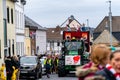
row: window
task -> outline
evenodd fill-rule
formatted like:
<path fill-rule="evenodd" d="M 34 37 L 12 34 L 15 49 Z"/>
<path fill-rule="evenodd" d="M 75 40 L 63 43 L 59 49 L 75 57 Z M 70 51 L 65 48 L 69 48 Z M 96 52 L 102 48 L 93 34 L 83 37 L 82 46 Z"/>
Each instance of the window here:
<path fill-rule="evenodd" d="M 6 22 L 7 22 L 4 18 L 4 45 L 6 48 L 7 44 L 7 26 Z"/>
<path fill-rule="evenodd" d="M 16 9 L 16 19 L 15 22 L 16 20 L 15 24 L 16 22 L 16 27 L 18 30 L 18 11 Z"/>
<path fill-rule="evenodd" d="M 23 53 L 23 46 L 22 42 L 20 42 L 21 46 L 21 51 L 20 49 L 21 52 L 21 56 Z"/>
<path fill-rule="evenodd" d="M 10 19 L 9 12 L 9 7 L 7 7 L 7 20 L 9 24 L 10 20 L 8 19 Z"/>
<path fill-rule="evenodd" d="M 9 38 L 8 43 L 8 51 L 10 57 L 11 55 L 11 40 Z"/>
<path fill-rule="evenodd" d="M 11 9 L 11 22 L 13 25 L 13 9 Z"/>
<path fill-rule="evenodd" d="M 15 10 L 15 25 L 17 29 L 17 10 Z"/>
<path fill-rule="evenodd" d="M 14 38 L 12 41 L 12 50 L 13 56 L 15 54 L 14 47 Z"/>
<path fill-rule="evenodd" d="M 17 42 L 17 51 L 18 53 L 16 54 L 20 55 L 20 50 L 19 52 L 20 45 L 19 47 L 19 42 Z"/>

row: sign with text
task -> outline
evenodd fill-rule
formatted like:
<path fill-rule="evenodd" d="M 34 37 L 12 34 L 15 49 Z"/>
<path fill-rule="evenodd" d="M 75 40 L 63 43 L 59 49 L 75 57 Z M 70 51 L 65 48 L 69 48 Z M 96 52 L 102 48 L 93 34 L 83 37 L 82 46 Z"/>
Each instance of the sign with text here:
<path fill-rule="evenodd" d="M 81 59 L 80 55 L 76 55 L 72 56 L 74 55 L 68 55 L 70 56 L 65 56 L 65 65 L 80 65 L 80 61 Z"/>

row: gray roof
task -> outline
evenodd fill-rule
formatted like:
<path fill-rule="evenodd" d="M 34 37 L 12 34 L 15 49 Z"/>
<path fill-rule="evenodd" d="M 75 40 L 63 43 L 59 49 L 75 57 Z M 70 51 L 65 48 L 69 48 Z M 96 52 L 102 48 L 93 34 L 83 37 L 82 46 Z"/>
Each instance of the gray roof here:
<path fill-rule="evenodd" d="M 112 33 L 115 38 L 120 41 L 120 16 L 112 16 Z M 107 23 L 108 23 L 108 27 L 109 25 L 109 18 L 110 17 L 106 16 L 104 18 L 94 31 L 93 36 L 94 40 L 100 35 L 103 30 L 104 32 L 104 30 L 106 27 L 105 28 L 106 24 Z M 107 29 L 109 30 L 109 27 Z"/>
<path fill-rule="evenodd" d="M 112 32 L 120 32 L 120 16 L 112 16 Z M 107 22 L 108 28 L 109 31 L 109 18 L 110 17 L 106 16 L 104 18 L 96 28 L 94 31 L 96 33 L 97 32 L 101 32 L 105 29 L 106 25 L 106 21 Z"/>
<path fill-rule="evenodd" d="M 104 43 L 105 44 L 109 44 L 110 42 L 110 34 L 108 30 L 106 29 L 94 40 L 94 44 Z M 119 42 L 112 34 L 112 44 L 118 44 Z"/>
<path fill-rule="evenodd" d="M 43 27 L 31 19 L 29 17 L 25 16 L 25 26 L 29 27 L 33 29 L 33 28 L 36 29 L 43 30 L 47 30 L 45 29 L 47 28 Z"/>

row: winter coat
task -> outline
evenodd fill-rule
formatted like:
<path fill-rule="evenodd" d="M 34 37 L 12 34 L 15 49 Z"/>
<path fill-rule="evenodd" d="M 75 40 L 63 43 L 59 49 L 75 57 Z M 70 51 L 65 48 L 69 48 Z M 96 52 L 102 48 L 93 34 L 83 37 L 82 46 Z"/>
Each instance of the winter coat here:
<path fill-rule="evenodd" d="M 19 69 L 20 67 L 20 62 L 18 60 L 12 59 L 11 58 L 12 64 L 13 67 L 14 65 L 15 69 Z"/>
<path fill-rule="evenodd" d="M 94 76 L 96 71 L 101 70 L 101 68 L 97 67 L 94 66 L 94 63 L 90 62 L 80 67 L 76 68 L 76 76 L 80 77 L 79 78 L 79 80 L 95 80 L 97 78 L 102 78 L 99 80 L 103 80 L 105 79 L 98 76 Z"/>
<path fill-rule="evenodd" d="M 100 71 L 98 71 L 94 74 L 99 75 L 103 75 L 101 76 L 105 77 L 105 80 L 116 80 L 115 76 L 107 69 L 106 68 Z"/>
<path fill-rule="evenodd" d="M 5 61 L 6 69 L 7 75 L 8 73 L 11 74 L 13 73 L 13 69 L 12 66 L 13 66 L 12 62 L 10 58 L 7 58 Z"/>

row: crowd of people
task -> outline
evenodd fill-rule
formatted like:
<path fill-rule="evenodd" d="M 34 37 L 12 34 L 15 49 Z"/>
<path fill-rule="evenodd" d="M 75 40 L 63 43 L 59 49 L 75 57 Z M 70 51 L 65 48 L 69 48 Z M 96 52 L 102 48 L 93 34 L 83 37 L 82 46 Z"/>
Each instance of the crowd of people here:
<path fill-rule="evenodd" d="M 92 46 L 90 56 L 89 55 L 90 62 L 87 63 L 83 65 L 76 68 L 76 75 L 78 78 L 78 80 L 120 80 L 120 50 L 118 50 L 112 51 L 109 47 L 104 44 L 100 44 Z M 4 72 L 5 67 L 6 69 L 6 73 L 7 74 L 3 73 L 0 75 L 4 75 L 1 80 L 19 80 L 19 72 L 20 64 L 19 57 L 15 56 L 10 57 L 10 56 L 6 57 L 5 58 L 5 64 L 2 64 L 2 66 L 0 70 L 0 71 Z M 45 55 L 46 57 L 44 61 L 44 66 L 46 69 L 46 75 L 49 79 L 50 78 L 50 74 L 59 72 L 57 71 L 58 67 L 58 55 Z M 6 77 L 7 75 L 7 79 Z"/>
<path fill-rule="evenodd" d="M 8 56 L 6 57 L 5 58 L 5 63 L 3 63 L 1 68 L 0 69 L 0 75 L 1 73 L 0 77 L 1 79 L 0 80 L 19 80 L 19 76 L 20 72 L 19 73 L 20 66 L 20 62 L 18 57 L 16 56 L 11 56 L 13 57 Z"/>
<path fill-rule="evenodd" d="M 13 57 L 8 56 L 6 57 L 5 57 L 4 61 L 5 61 L 2 65 L 0 69 L 0 80 L 19 80 L 20 72 L 20 60 L 19 62 L 20 58 L 19 56 L 11 56 Z M 42 55 L 36 55 L 34 56 L 38 56 L 39 59 L 43 57 L 44 56 L 45 57 L 44 62 L 44 68 L 46 68 L 46 71 L 45 71 L 48 78 L 50 78 L 50 75 L 48 74 L 57 73 L 58 61 L 58 55 L 54 55 L 46 54 L 44 55 L 40 56 Z"/>
<path fill-rule="evenodd" d="M 46 69 L 46 74 L 49 79 L 50 77 L 50 75 L 48 74 L 57 73 L 58 63 L 58 55 L 47 55 L 45 60 L 44 61 L 44 66 Z"/>

